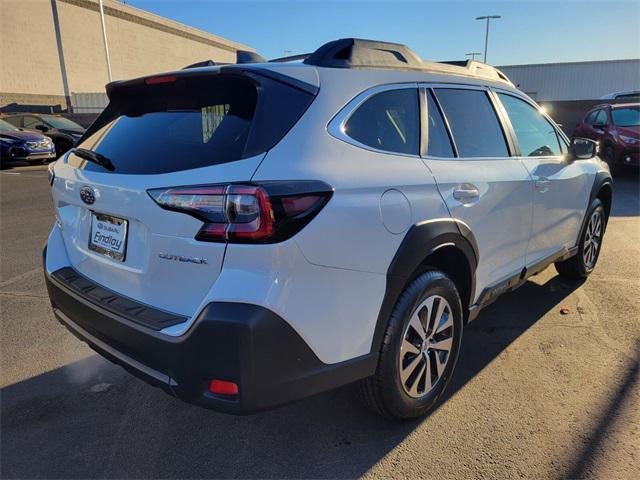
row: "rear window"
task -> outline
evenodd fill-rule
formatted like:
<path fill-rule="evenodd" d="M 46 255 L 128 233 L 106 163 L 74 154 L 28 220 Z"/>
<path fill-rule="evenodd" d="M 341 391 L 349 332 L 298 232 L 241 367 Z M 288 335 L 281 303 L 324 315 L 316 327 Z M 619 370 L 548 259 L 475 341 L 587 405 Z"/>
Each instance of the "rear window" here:
<path fill-rule="evenodd" d="M 205 77 L 181 78 L 172 83 L 152 85 L 136 85 L 119 93 L 114 92 L 110 105 L 78 146 L 98 153 L 110 159 L 115 167 L 114 173 L 133 174 L 157 174 L 203 167 L 230 162 L 262 153 L 273 146 L 291 127 L 309 105 L 313 96 L 277 81 L 261 77 L 259 88 L 254 79 L 233 75 L 210 75 Z M 104 171 L 102 167 L 70 155 L 69 160 L 75 167 Z"/>

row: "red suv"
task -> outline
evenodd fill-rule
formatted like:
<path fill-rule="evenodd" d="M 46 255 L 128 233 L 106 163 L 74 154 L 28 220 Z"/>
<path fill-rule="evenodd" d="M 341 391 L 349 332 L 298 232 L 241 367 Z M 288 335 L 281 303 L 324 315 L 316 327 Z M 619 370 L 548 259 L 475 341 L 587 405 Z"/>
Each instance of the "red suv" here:
<path fill-rule="evenodd" d="M 589 138 L 599 142 L 602 159 L 608 163 L 612 172 L 621 165 L 640 166 L 640 103 L 627 103 L 625 104 L 603 104 L 594 106 L 586 115 L 583 121 L 576 126 L 573 136 Z"/>

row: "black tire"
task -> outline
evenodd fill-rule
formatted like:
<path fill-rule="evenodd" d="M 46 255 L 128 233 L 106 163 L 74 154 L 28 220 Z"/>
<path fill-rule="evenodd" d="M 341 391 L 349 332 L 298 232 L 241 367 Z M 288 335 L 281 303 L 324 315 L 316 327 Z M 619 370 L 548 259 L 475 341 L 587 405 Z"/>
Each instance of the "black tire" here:
<path fill-rule="evenodd" d="M 602 202 L 597 197 L 591 204 L 585 217 L 585 222 L 578 241 L 578 250 L 577 254 L 566 260 L 555 263 L 555 267 L 558 273 L 563 276 L 570 279 L 583 279 L 589 276 L 597 264 L 601 248 L 607 220 L 605 211 Z M 589 233 L 591 218 L 595 215 L 599 215 L 601 228 L 598 239 L 598 243 L 593 257 L 589 257 L 588 248 L 586 244 L 586 240 Z M 592 258 L 592 260 L 588 262 L 584 255 L 587 250 L 587 258 Z"/>
<path fill-rule="evenodd" d="M 461 301 L 455 285 L 443 272 L 433 269 L 421 274 L 406 287 L 396 304 L 389 319 L 383 340 L 376 372 L 373 376 L 361 381 L 359 385 L 360 395 L 365 404 L 375 412 L 388 418 L 405 419 L 419 417 L 427 413 L 436 403 L 447 386 L 455 366 L 461 345 L 463 322 Z M 449 332 L 452 339 L 451 348 L 447 354 L 443 372 L 429 391 L 424 386 L 421 398 L 411 397 L 402 382 L 400 370 L 401 356 L 401 346 L 408 331 L 408 325 L 413 315 L 425 300 L 434 296 L 445 299 L 452 317 L 452 333 L 448 328 L 442 332 Z M 428 351 L 414 355 L 421 362 L 429 361 L 429 369 L 435 370 L 433 354 Z M 423 375 L 426 383 L 426 374 L 421 371 L 413 378 Z M 413 355 L 405 351 L 404 355 Z M 438 326 L 434 325 L 432 331 Z"/>
<path fill-rule="evenodd" d="M 602 155 L 602 159 L 606 162 L 609 167 L 610 172 L 612 176 L 620 173 L 620 166 L 617 162 L 615 158 L 615 153 L 612 145 L 605 145 Z"/>
<path fill-rule="evenodd" d="M 56 159 L 58 158 L 72 148 L 72 143 L 66 140 L 62 139 L 55 142 L 54 142 L 56 153 Z"/>

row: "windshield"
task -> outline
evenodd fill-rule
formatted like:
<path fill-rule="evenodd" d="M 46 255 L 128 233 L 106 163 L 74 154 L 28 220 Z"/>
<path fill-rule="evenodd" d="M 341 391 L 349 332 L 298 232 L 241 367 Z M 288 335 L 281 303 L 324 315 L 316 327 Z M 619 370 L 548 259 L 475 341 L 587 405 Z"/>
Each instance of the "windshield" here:
<path fill-rule="evenodd" d="M 640 126 L 640 107 L 629 107 L 627 108 L 616 108 L 612 109 L 612 117 L 614 125 L 622 127 Z"/>
<path fill-rule="evenodd" d="M 4 132 L 19 131 L 19 129 L 10 123 L 3 120 L 0 120 L 0 132 Z"/>
<path fill-rule="evenodd" d="M 57 116 L 49 115 L 41 115 L 42 120 L 53 127 L 57 129 L 66 129 L 85 130 L 81 126 L 74 122 L 66 118 Z"/>

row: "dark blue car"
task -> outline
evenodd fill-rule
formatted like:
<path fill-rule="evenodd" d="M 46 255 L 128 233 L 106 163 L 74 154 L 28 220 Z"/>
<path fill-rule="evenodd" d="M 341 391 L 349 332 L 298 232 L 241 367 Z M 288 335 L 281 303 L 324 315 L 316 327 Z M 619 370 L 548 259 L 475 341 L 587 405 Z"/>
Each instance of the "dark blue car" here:
<path fill-rule="evenodd" d="M 3 168 L 7 162 L 15 161 L 40 162 L 54 159 L 56 156 L 55 146 L 51 139 L 41 134 L 23 131 L 11 124 L 1 119 L 0 120 L 0 164 Z"/>

